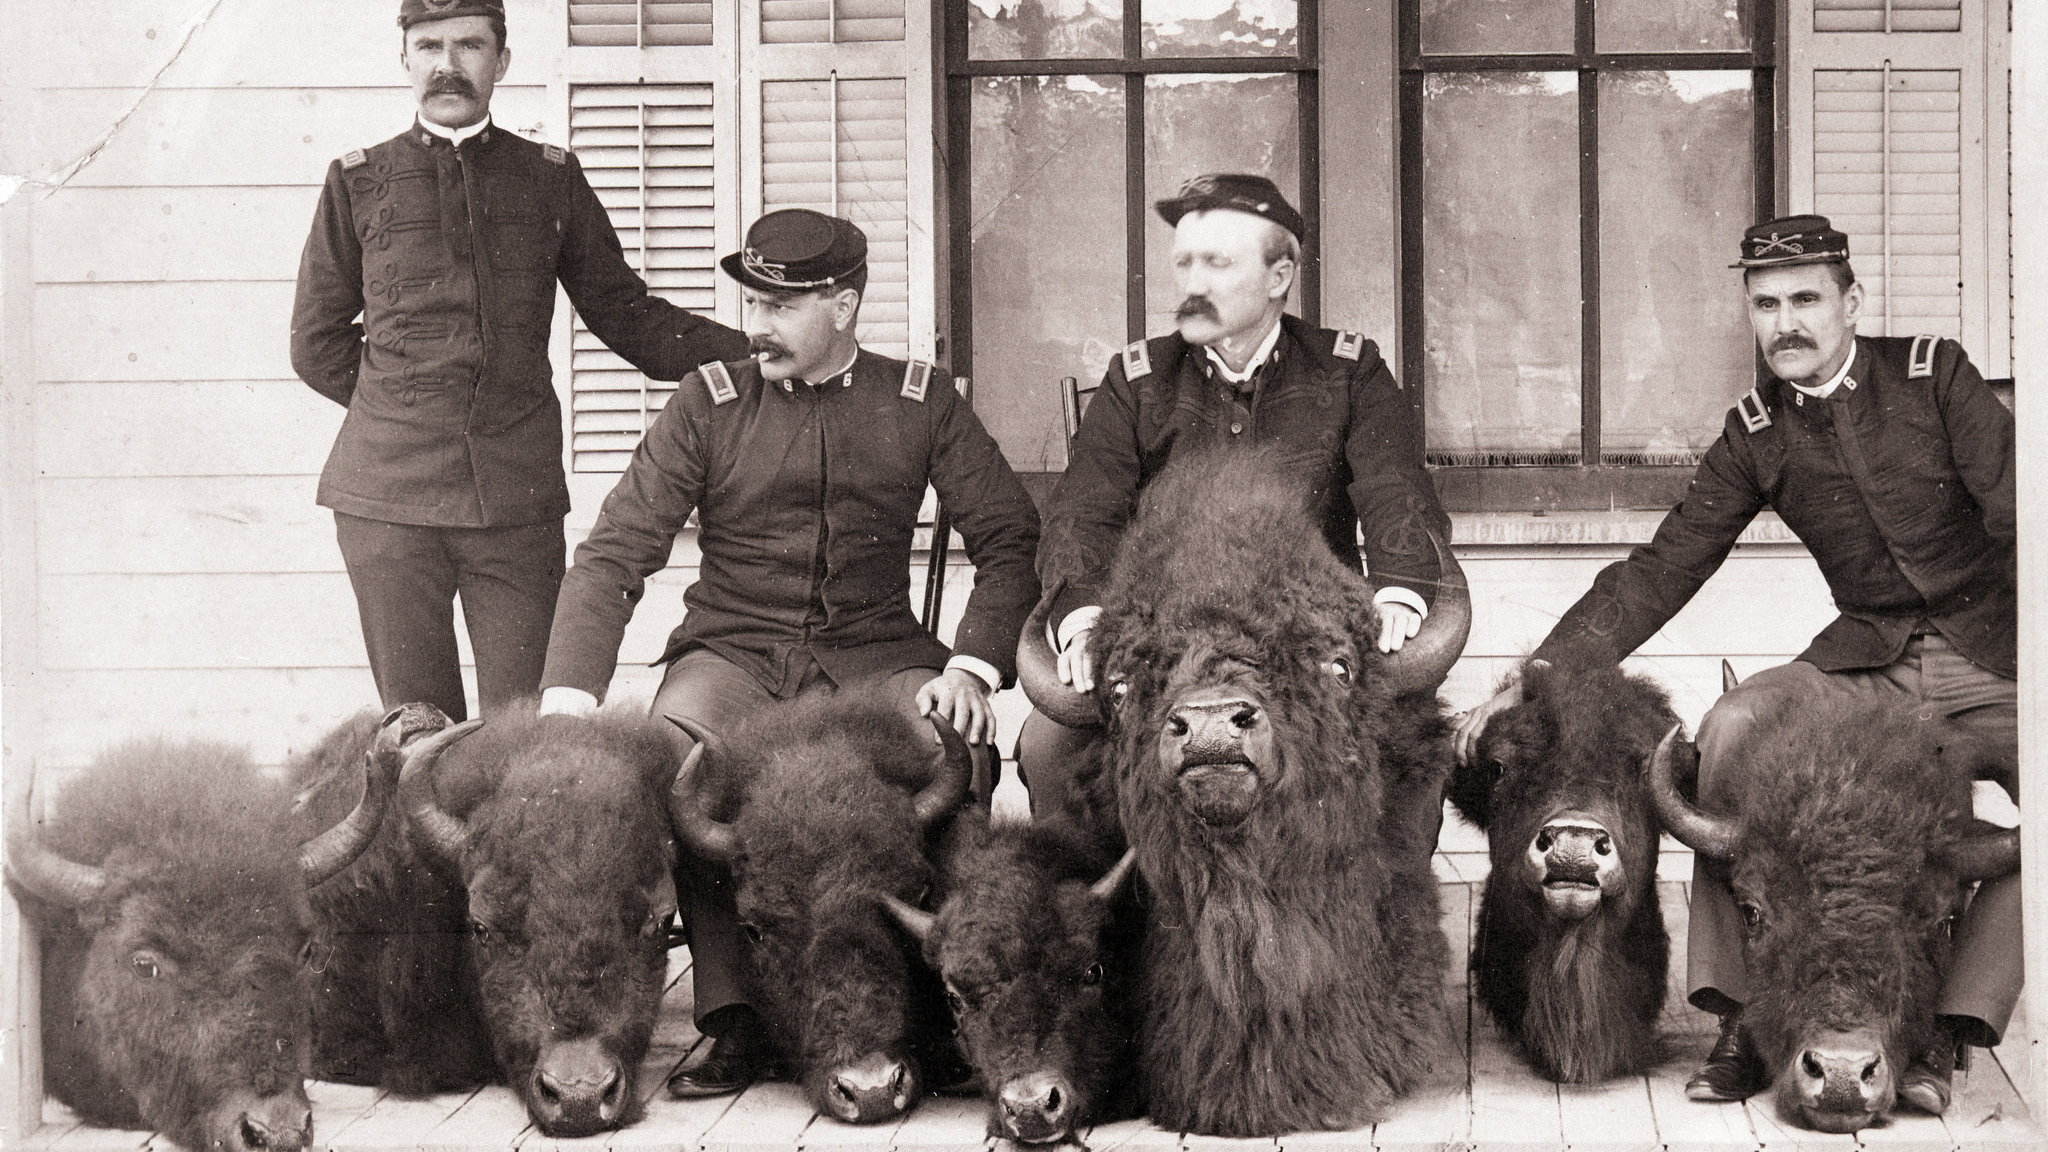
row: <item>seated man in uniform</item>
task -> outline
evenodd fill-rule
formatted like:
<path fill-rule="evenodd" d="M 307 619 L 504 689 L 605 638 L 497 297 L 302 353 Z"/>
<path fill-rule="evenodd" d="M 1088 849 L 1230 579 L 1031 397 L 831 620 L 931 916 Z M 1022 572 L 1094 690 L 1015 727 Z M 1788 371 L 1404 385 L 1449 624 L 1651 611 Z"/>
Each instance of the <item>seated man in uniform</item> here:
<path fill-rule="evenodd" d="M 1194 178 L 1155 207 L 1174 232 L 1177 332 L 1130 345 L 1112 361 L 1074 438 L 1068 467 L 1047 505 L 1039 574 L 1046 585 L 1065 580 L 1049 615 L 1060 680 L 1083 693 L 1095 687 L 1087 639 L 1099 609 L 1099 590 L 1142 488 L 1180 452 L 1205 444 L 1295 445 L 1324 512 L 1325 537 L 1335 553 L 1357 566 L 1360 525 L 1382 624 L 1379 649 L 1392 652 L 1417 633 L 1433 599 L 1441 568 L 1430 533 L 1448 545 L 1449 523 L 1423 465 L 1419 422 L 1373 342 L 1356 333 L 1316 328 L 1283 311 L 1300 265 L 1304 221 L 1268 177 L 1214 173 Z M 1036 814 L 1059 809 L 1095 735 L 1033 711 L 1019 735 L 1018 763 Z"/>
<path fill-rule="evenodd" d="M 1648 543 L 1605 569 L 1533 654 L 1549 660 L 1572 650 L 1619 662 L 1672 618 L 1720 565 L 1747 524 L 1768 504 L 1815 556 L 1841 614 L 1794 662 L 1755 674 L 1719 699 L 1698 729 L 1702 804 L 1739 794 L 1749 724 L 1782 699 L 1895 698 L 1928 708 L 1984 735 L 2016 763 L 2015 425 L 1959 345 L 1949 339 L 1857 337 L 1863 291 L 1850 266 L 1847 239 L 1822 216 L 1777 219 L 1746 231 L 1740 261 L 1754 336 L 1775 377 L 1741 398 L 1684 494 Z M 1927 1112 L 1946 1109 L 1957 1044 L 1996 1045 L 2015 1002 L 2021 983 L 2018 875 L 1983 885 L 1962 921 L 1941 1001 L 1942 1037 L 1899 1078 L 1898 1095 Z M 1694 1100 L 1736 1100 L 1760 1091 L 1767 1075 L 1741 1022 L 1746 992 L 1741 950 L 1744 926 L 1722 868 L 1699 865 L 1690 908 L 1688 999 L 1721 1017 L 1721 1037 L 1686 1090 Z M 1463 717 L 1456 734 L 1458 757 L 1468 759 L 1490 718 L 1519 699 L 1514 684 Z"/>
<path fill-rule="evenodd" d="M 647 433 L 564 578 L 543 676 L 542 712 L 588 712 L 611 682 L 624 628 L 649 576 L 662 568 L 693 509 L 699 514 L 700 573 L 685 593 L 686 615 L 661 656 L 668 668 L 652 711 L 726 731 L 751 711 L 811 689 L 886 683 L 913 716 L 939 712 L 972 744 L 994 739 L 988 695 L 1014 677 L 1015 638 L 1039 591 L 1032 565 L 1038 538 L 1036 508 L 967 403 L 929 363 L 891 360 L 858 348 L 856 325 L 867 276 L 867 237 L 849 221 L 797 208 L 767 214 L 748 230 L 744 251 L 724 257 L 722 268 L 740 282 L 751 361 L 706 364 L 685 378 Z M 696 1021 L 716 1041 L 705 1060 L 672 1076 L 669 1088 L 680 1096 L 736 1091 L 757 1077 L 769 1051 L 761 1019 L 747 1002 L 748 946 L 735 915 L 730 875 L 686 856 L 678 865 L 680 909 L 693 955 Z M 913 617 L 909 593 L 910 545 L 927 483 L 937 488 L 977 570 L 952 656 Z"/>

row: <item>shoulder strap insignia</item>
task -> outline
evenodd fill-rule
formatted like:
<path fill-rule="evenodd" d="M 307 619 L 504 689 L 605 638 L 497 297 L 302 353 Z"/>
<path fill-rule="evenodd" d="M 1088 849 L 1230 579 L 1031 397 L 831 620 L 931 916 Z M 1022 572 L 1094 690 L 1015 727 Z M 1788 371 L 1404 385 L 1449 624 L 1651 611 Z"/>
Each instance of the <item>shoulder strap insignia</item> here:
<path fill-rule="evenodd" d="M 921 403 L 925 401 L 933 364 L 919 360 L 910 360 L 907 365 L 900 393 L 900 397 Z"/>
<path fill-rule="evenodd" d="M 738 399 L 737 388 L 725 364 L 717 361 L 701 364 L 697 371 L 703 379 L 715 407 Z"/>
<path fill-rule="evenodd" d="M 361 148 L 356 148 L 346 151 L 340 159 L 344 170 L 352 170 L 367 164 L 367 155 L 365 150 Z"/>
<path fill-rule="evenodd" d="M 1759 391 L 1755 387 L 1738 399 L 1736 406 L 1748 432 L 1753 434 L 1771 426 L 1772 422 Z"/>
<path fill-rule="evenodd" d="M 566 164 L 567 154 L 566 149 L 556 144 L 543 144 L 543 156 L 548 162 L 558 165 Z"/>
<path fill-rule="evenodd" d="M 1336 334 L 1333 350 L 1333 355 L 1339 358 L 1356 362 L 1360 359 L 1365 338 L 1361 333 L 1344 329 Z"/>
<path fill-rule="evenodd" d="M 1151 368 L 1146 341 L 1141 339 L 1130 343 L 1122 351 L 1123 366 L 1126 379 L 1131 380 L 1150 374 Z"/>
<path fill-rule="evenodd" d="M 1933 375 L 1935 354 L 1940 338 L 1930 334 L 1922 334 L 1914 338 L 1911 348 L 1908 372 L 1908 379 L 1927 378 Z"/>

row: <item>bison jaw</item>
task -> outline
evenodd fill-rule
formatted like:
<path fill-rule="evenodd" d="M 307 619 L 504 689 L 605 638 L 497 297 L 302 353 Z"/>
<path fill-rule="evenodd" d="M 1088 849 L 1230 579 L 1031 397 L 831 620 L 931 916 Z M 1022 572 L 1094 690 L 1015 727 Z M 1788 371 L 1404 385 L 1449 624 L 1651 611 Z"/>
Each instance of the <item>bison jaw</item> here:
<path fill-rule="evenodd" d="M 1175 778 L 1181 801 L 1191 815 L 1207 825 L 1229 828 L 1243 821 L 1257 804 L 1262 780 L 1260 766 L 1274 763 L 1272 727 L 1264 709 L 1241 696 L 1217 699 L 1188 699 L 1173 709 L 1162 728 L 1159 751 L 1162 768 Z"/>
<path fill-rule="evenodd" d="M 1850 1133 L 1869 1125 L 1890 1112 L 1896 1098 L 1893 1066 L 1876 1031 L 1867 1027 L 1850 1030 L 1824 1029 L 1798 1047 L 1777 1078 L 1779 1107 L 1787 1117 L 1815 1130 L 1832 1133 Z"/>
<path fill-rule="evenodd" d="M 1557 919 L 1569 922 L 1584 920 L 1599 909 L 1604 894 L 1621 892 L 1625 884 L 1624 869 L 1612 835 L 1600 821 L 1580 811 L 1566 811 L 1546 822 L 1531 839 L 1523 858 L 1529 876 L 1539 888 L 1546 908 Z"/>

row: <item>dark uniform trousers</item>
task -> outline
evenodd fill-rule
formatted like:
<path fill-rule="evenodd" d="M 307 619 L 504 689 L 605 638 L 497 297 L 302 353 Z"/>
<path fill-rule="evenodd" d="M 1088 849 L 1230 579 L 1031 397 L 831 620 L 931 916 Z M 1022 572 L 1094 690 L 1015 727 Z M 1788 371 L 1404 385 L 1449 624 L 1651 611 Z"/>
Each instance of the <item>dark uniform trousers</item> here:
<path fill-rule="evenodd" d="M 2017 682 L 1982 668 L 1961 655 L 1938 633 L 1915 635 L 1897 662 L 1871 670 L 1825 672 L 1810 662 L 1796 661 L 1759 672 L 1722 696 L 1703 719 L 1698 733 L 1700 802 L 1707 811 L 1730 811 L 1747 786 L 1745 768 L 1756 761 L 1739 753 L 1749 742 L 1756 716 L 1776 713 L 1779 701 L 1788 697 L 1804 706 L 1825 707 L 1828 698 L 1898 701 L 1950 719 L 2005 751 L 2003 787 L 2017 800 Z M 1957 1039 L 1983 1047 L 1995 1046 L 2002 1036 L 2023 983 L 2020 877 L 2016 874 L 1982 885 L 1959 922 L 1938 1013 L 1970 1020 Z M 1688 1000 L 1696 1007 L 1719 1014 L 1749 998 L 1742 952 L 1743 920 L 1730 891 L 1726 866 L 1696 861 L 1689 919 Z"/>

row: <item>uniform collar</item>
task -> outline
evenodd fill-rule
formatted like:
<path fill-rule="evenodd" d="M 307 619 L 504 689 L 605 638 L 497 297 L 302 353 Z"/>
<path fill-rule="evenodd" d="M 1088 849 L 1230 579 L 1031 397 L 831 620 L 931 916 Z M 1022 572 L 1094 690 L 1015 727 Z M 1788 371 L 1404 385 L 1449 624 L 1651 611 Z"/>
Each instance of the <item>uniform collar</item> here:
<path fill-rule="evenodd" d="M 1242 372 L 1234 372 L 1228 368 L 1222 356 L 1211 346 L 1203 348 L 1217 374 L 1225 380 L 1240 387 L 1246 385 L 1261 366 L 1270 359 L 1279 339 L 1283 325 L 1280 318 L 1276 318 L 1272 326 L 1255 350 Z"/>
<path fill-rule="evenodd" d="M 815 390 L 836 384 L 841 388 L 851 388 L 855 381 L 854 369 L 860 354 L 860 349 L 856 347 L 853 354 L 842 368 L 824 375 L 822 382 L 802 381 Z M 791 392 L 798 381 L 794 379 L 787 379 L 782 382 L 784 392 Z"/>
<path fill-rule="evenodd" d="M 1851 352 L 1836 373 L 1824 384 L 1812 388 L 1787 381 L 1794 390 L 1804 396 L 1819 399 L 1827 399 L 1847 379 L 1849 388 L 1853 391 L 1856 386 L 1855 382 L 1848 379 L 1850 371 L 1857 358 L 1858 350 L 1856 340 L 1852 337 Z"/>
<path fill-rule="evenodd" d="M 474 124 L 460 128 L 449 128 L 426 120 L 422 117 L 416 117 L 416 123 L 423 132 L 458 146 L 470 139 L 484 133 L 491 126 L 491 119 L 487 110 L 485 117 Z"/>

